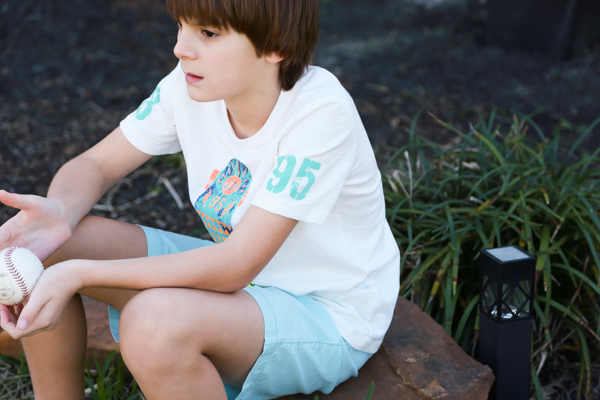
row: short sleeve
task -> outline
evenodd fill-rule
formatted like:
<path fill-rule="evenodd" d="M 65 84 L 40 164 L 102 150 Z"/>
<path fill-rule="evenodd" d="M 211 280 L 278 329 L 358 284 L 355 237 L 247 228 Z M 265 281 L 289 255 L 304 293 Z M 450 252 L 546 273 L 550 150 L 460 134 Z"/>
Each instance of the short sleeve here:
<path fill-rule="evenodd" d="M 253 200 L 252 204 L 271 212 L 301 221 L 324 225 L 336 202 L 353 166 L 356 152 L 356 139 L 355 124 L 351 106 L 341 99 L 335 98 L 314 106 L 285 133 L 280 141 L 277 154 L 273 158 L 271 171 L 266 177 Z"/>
<path fill-rule="evenodd" d="M 180 71 L 179 65 L 167 76 L 161 80 L 149 98 L 143 101 L 137 110 L 127 116 L 120 124 L 121 129 L 126 138 L 137 148 L 144 153 L 152 155 L 171 154 L 182 150 L 177 135 L 176 127 L 173 115 L 174 87 Z"/>

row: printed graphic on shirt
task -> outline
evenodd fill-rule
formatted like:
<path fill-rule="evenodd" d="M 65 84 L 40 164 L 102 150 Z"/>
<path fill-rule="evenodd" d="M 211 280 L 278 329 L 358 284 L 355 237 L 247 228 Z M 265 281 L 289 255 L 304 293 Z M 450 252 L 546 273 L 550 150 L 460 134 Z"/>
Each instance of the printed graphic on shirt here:
<path fill-rule="evenodd" d="M 149 99 L 145 100 L 136 111 L 136 119 L 140 120 L 144 120 L 152 111 L 152 106 L 158 104 L 160 101 L 160 87 L 156 87 L 156 88 L 152 94 Z"/>
<path fill-rule="evenodd" d="M 268 180 L 266 189 L 276 194 L 282 192 L 288 185 L 291 179 L 290 189 L 290 197 L 296 200 L 301 200 L 305 198 L 316 179 L 314 172 L 320 170 L 321 164 L 305 157 L 296 175 L 292 178 L 293 173 L 296 165 L 296 156 L 280 156 L 278 159 L 278 165 L 272 172 L 275 177 Z"/>
<path fill-rule="evenodd" d="M 195 205 L 196 210 L 214 241 L 219 243 L 226 239 L 232 231 L 231 218 L 234 212 L 243 202 L 247 193 L 248 188 L 252 179 L 252 175 L 247 167 L 237 159 L 232 159 L 224 170 L 220 172 L 216 169 L 212 174 L 204 192 L 197 199 Z"/>

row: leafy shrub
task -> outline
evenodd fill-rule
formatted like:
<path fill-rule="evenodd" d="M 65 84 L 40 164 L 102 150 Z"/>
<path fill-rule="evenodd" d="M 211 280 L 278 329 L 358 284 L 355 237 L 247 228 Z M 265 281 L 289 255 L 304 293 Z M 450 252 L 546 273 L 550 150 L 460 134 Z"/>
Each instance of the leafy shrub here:
<path fill-rule="evenodd" d="M 120 355 L 112 351 L 101 366 L 95 358 L 96 369 L 91 369 L 86 366 L 85 382 L 87 387 L 84 394 L 86 400 L 145 400 L 136 383 L 128 373 Z M 28 365 L 22 352 L 19 361 L 11 357 L 0 355 L 0 400 L 33 399 L 34 397 Z M 117 357 L 116 362 L 112 361 Z"/>
<path fill-rule="evenodd" d="M 478 257 L 482 249 L 517 244 L 537 258 L 534 310 L 535 320 L 532 373 L 538 397 L 542 394 L 537 374 L 546 359 L 567 346 L 559 338 L 568 328 L 570 345 L 575 344 L 581 358 L 580 392 L 591 393 L 591 356 L 600 352 L 600 304 L 600 258 L 599 254 L 600 232 L 600 170 L 598 166 L 599 148 L 591 154 L 575 155 L 584 138 L 600 123 L 600 118 L 579 135 L 578 140 L 568 149 L 561 146 L 559 134 L 550 140 L 529 116 L 520 115 L 510 119 L 498 117 L 494 111 L 486 121 L 480 116 L 479 122 L 465 133 L 437 119 L 439 123 L 456 134 L 457 140 L 445 147 L 415 135 L 416 116 L 408 145 L 396 151 L 383 170 L 388 219 L 401 250 L 401 295 L 409 298 L 433 316 L 464 349 L 473 355 L 478 335 Z"/>
<path fill-rule="evenodd" d="M 86 399 L 99 400 L 143 400 L 144 398 L 139 390 L 136 382 L 125 378 L 126 368 L 121 356 L 118 355 L 115 368 L 113 360 L 117 354 L 113 349 L 101 366 L 95 356 L 94 358 L 96 369 L 93 370 L 88 367 L 86 361 L 86 372 L 85 381 L 87 387 L 85 391 Z M 129 383 L 125 382 L 132 381 Z"/>
<path fill-rule="evenodd" d="M 33 398 L 33 389 L 31 385 L 31 379 L 27 363 L 23 354 L 22 353 L 19 361 L 11 357 L 0 355 L 0 399 L 22 399 L 24 400 Z"/>

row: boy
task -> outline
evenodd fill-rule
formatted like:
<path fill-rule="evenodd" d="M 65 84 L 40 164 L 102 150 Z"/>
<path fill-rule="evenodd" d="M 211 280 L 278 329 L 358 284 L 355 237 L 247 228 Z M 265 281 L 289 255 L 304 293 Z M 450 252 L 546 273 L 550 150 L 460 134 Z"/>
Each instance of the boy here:
<path fill-rule="evenodd" d="M 80 293 L 109 304 L 113 335 L 120 341 L 123 358 L 148 399 L 267 399 L 300 392 L 329 391 L 356 372 L 378 348 L 391 319 L 398 292 L 399 252 L 385 219 L 381 181 L 370 144 L 351 98 L 334 77 L 323 69 L 308 66 L 317 39 L 318 0 L 167 0 L 169 11 L 180 26 L 174 53 L 181 61 L 146 101 L 99 144 L 63 166 L 52 181 L 46 198 L 0 192 L 0 202 L 22 210 L 0 228 L 0 248 L 23 245 L 43 259 L 47 268 L 20 314 L 0 306 L 1 326 L 15 338 L 22 337 L 37 399 L 82 399 L 86 329 Z M 191 202 L 216 243 L 86 215 L 108 188 L 153 156 L 181 151 L 186 158 Z"/>

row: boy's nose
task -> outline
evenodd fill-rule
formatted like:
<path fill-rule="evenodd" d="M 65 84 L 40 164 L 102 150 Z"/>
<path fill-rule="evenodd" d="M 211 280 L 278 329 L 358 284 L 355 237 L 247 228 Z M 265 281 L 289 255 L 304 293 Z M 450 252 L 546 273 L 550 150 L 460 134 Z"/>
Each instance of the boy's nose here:
<path fill-rule="evenodd" d="M 182 29 L 178 35 L 177 42 L 173 50 L 176 57 L 180 59 L 194 59 L 196 56 L 196 52 L 190 44 L 191 39 L 188 34 L 187 36 Z"/>

